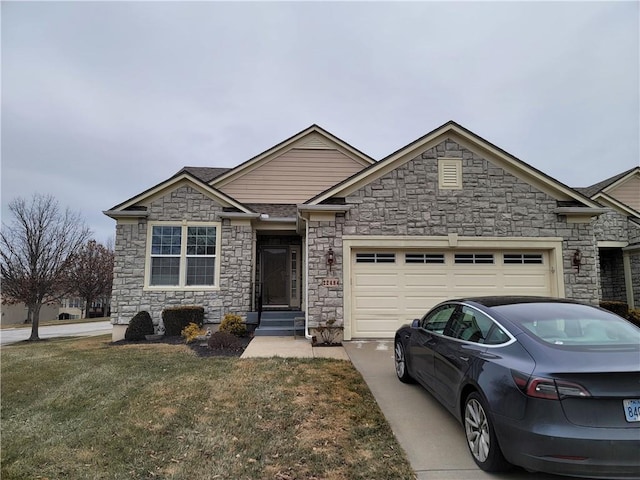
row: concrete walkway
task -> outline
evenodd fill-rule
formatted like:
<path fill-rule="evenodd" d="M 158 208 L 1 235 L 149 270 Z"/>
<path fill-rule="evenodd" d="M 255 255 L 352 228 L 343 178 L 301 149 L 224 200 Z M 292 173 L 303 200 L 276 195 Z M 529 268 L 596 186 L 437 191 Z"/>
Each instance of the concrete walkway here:
<path fill-rule="evenodd" d="M 341 360 L 350 360 L 345 350 L 342 346 L 323 347 L 314 347 L 309 340 L 302 338 L 271 336 L 266 336 L 262 337 L 254 337 L 249 344 L 240 358 L 268 358 L 272 357 L 295 358 L 329 358 Z"/>

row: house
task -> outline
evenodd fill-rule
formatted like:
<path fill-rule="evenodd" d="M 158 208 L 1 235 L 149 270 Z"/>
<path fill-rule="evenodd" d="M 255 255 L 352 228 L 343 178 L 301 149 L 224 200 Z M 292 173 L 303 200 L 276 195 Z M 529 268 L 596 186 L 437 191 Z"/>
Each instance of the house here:
<path fill-rule="evenodd" d="M 636 201 L 638 174 L 632 169 L 615 180 L 578 191 L 567 186 L 518 159 L 456 123 L 448 122 L 378 162 L 315 124 L 232 169 L 185 167 L 167 180 L 104 212 L 117 221 L 112 316 L 114 341 L 122 338 L 128 322 L 139 310 L 148 310 L 157 323 L 164 308 L 179 305 L 202 305 L 208 323 L 217 323 L 227 313 L 235 313 L 253 321 L 258 310 L 281 312 L 288 310 L 304 317 L 306 328 L 331 319 L 344 323 L 344 339 L 391 337 L 397 326 L 419 316 L 440 300 L 463 295 L 522 294 L 569 297 L 592 303 L 615 298 L 640 306 L 640 215 Z"/>
<path fill-rule="evenodd" d="M 20 325 L 28 322 L 28 307 L 22 302 L 12 303 L 1 301 L 1 318 L 0 323 L 3 325 Z M 46 303 L 42 305 L 39 318 L 41 322 L 46 321 L 56 320 L 60 306 L 60 304 L 54 302 L 52 303 Z"/>

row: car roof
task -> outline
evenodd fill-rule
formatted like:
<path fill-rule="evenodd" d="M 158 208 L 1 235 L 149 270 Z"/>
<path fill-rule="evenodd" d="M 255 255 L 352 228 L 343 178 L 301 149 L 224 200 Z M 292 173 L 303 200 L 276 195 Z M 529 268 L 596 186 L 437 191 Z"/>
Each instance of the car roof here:
<path fill-rule="evenodd" d="M 483 296 L 481 297 L 469 297 L 452 300 L 450 301 L 459 302 L 471 302 L 479 304 L 489 308 L 498 306 L 519 304 L 536 303 L 558 303 L 583 304 L 583 303 L 572 299 L 548 297 L 534 296 Z"/>

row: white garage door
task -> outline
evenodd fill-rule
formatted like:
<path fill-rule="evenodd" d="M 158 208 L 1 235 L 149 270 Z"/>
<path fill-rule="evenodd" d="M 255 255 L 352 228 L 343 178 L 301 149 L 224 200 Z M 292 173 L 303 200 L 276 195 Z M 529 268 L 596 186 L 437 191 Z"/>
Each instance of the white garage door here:
<path fill-rule="evenodd" d="M 443 300 L 459 297 L 491 295 L 551 295 L 551 272 L 547 251 L 482 251 L 448 252 L 404 250 L 367 250 L 353 250 L 351 270 L 352 277 L 351 288 L 352 299 L 351 312 L 352 338 L 390 338 L 399 326 L 423 315 L 431 307 Z"/>

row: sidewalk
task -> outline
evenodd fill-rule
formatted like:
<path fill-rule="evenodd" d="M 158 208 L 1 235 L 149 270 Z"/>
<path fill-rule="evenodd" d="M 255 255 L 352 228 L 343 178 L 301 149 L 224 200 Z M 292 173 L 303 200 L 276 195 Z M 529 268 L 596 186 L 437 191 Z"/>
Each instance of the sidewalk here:
<path fill-rule="evenodd" d="M 342 346 L 323 347 L 314 347 L 309 340 L 302 338 L 267 336 L 262 337 L 254 337 L 249 344 L 240 358 L 278 357 L 299 358 L 329 358 L 341 360 L 350 360 L 345 350 Z"/>

